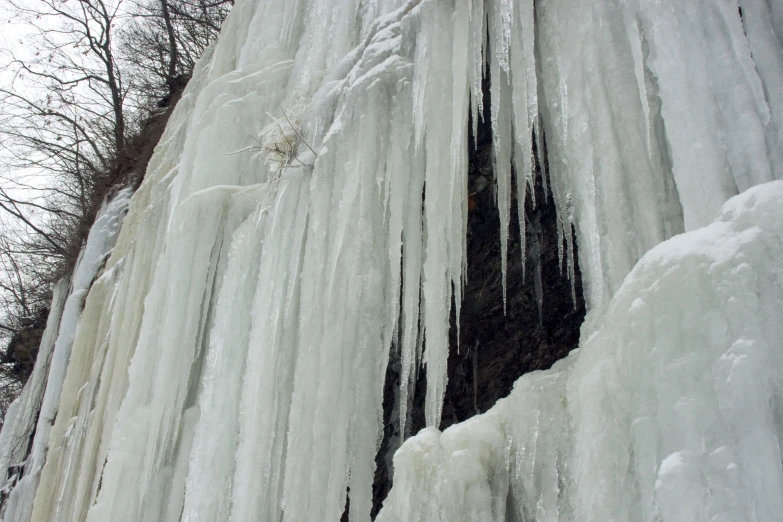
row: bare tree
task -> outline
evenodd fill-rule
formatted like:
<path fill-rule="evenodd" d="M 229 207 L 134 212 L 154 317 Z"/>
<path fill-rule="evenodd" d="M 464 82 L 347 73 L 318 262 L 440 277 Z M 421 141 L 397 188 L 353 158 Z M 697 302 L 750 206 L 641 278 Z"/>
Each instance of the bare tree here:
<path fill-rule="evenodd" d="M 37 339 L 45 323 L 52 282 L 72 267 L 108 186 L 112 184 L 113 165 L 118 154 L 126 145 L 128 129 L 126 107 L 129 91 L 123 80 L 116 54 L 115 34 L 122 19 L 121 0 L 42 0 L 34 3 L 6 0 L 16 17 L 27 29 L 20 52 L 3 49 L 0 58 L 4 81 L 0 88 L 0 161 L 4 175 L 0 176 L 0 341 L 5 346 L 0 352 L 0 414 L 4 414 L 8 405 L 28 376 L 37 353 Z"/>
<path fill-rule="evenodd" d="M 4 70 L 12 79 L 9 85 L 0 86 L 0 146 L 7 169 L 18 172 L 41 172 L 48 178 L 46 194 L 39 194 L 33 199 L 14 198 L 5 190 L 0 191 L 0 209 L 22 223 L 46 255 L 65 257 L 73 254 L 73 245 L 68 245 L 68 238 L 83 216 L 91 216 L 96 209 L 95 193 L 103 177 L 111 168 L 111 159 L 125 146 L 126 132 L 125 100 L 128 95 L 115 55 L 114 34 L 119 17 L 121 0 L 111 4 L 104 0 L 43 0 L 34 4 L 12 2 L 16 15 L 33 31 L 25 40 L 31 56 L 20 57 L 6 50 Z M 38 219 L 31 210 L 40 210 Z"/>
<path fill-rule="evenodd" d="M 22 53 L 0 48 L 0 179 L 0 345 L 0 402 L 0 415 L 4 415 L 10 400 L 17 394 L 31 368 L 29 340 L 45 323 L 52 283 L 72 268 L 103 198 L 117 184 L 136 183 L 145 157 L 153 149 L 148 142 L 161 133 L 167 116 L 160 109 L 173 103 L 188 81 L 198 57 L 217 36 L 222 23 L 233 4 L 231 0 L 3 0 L 30 32 L 23 37 Z"/>
<path fill-rule="evenodd" d="M 100 143 L 105 153 L 108 144 L 115 150 L 121 149 L 125 139 L 124 101 L 127 94 L 115 56 L 114 36 L 123 0 L 108 3 L 104 0 L 42 0 L 33 4 L 9 0 L 17 17 L 33 30 L 26 43 L 34 50 L 34 56 L 24 59 L 11 55 L 10 63 L 6 67 L 12 70 L 16 77 L 24 78 L 26 90 L 36 86 L 45 97 L 34 100 L 21 98 L 13 83 L 9 89 L 3 89 L 2 94 L 26 105 L 32 103 L 36 109 L 49 111 L 69 125 L 75 125 L 73 114 L 63 115 L 62 107 L 77 107 L 81 117 L 110 131 L 111 143 Z"/>
<path fill-rule="evenodd" d="M 223 22 L 233 5 L 233 0 L 139 0 L 131 6 L 132 19 L 123 29 L 123 59 L 127 65 L 125 69 L 132 78 L 137 91 L 147 94 L 148 102 L 158 102 L 159 107 L 167 105 L 172 95 L 182 89 L 190 77 L 196 62 L 206 48 L 217 36 Z"/>

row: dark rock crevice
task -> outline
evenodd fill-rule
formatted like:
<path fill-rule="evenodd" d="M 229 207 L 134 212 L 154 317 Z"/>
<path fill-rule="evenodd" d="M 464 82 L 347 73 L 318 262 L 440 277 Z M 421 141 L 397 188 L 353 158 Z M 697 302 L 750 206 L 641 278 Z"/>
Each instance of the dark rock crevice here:
<path fill-rule="evenodd" d="M 49 308 L 41 308 L 31 317 L 25 317 L 20 320 L 20 329 L 14 333 L 5 349 L 0 355 L 0 363 L 11 376 L 23 384 L 27 381 L 34 367 L 42 337 L 45 330 L 49 312 Z"/>
<path fill-rule="evenodd" d="M 558 219 L 553 199 L 545 181 L 549 175 L 545 141 L 541 151 L 534 150 L 536 158 L 534 182 L 524 201 L 527 250 L 523 269 L 517 206 L 519 202 L 513 196 L 509 231 L 506 311 L 503 306 L 499 212 L 496 203 L 489 101 L 489 80 L 485 78 L 484 117 L 479 123 L 476 139 L 470 134 L 469 173 L 468 183 L 469 205 L 467 240 L 467 279 L 459 322 L 459 344 L 457 337 L 457 320 L 453 305 L 447 383 L 440 430 L 486 411 L 511 392 L 514 382 L 523 374 L 548 368 L 578 346 L 580 329 L 585 315 L 585 305 L 575 237 L 573 231 L 575 274 L 572 282 L 558 248 Z M 397 391 L 399 387 L 399 363 L 392 355 L 387 372 L 384 394 L 384 439 L 377 455 L 372 517 L 377 514 L 392 485 L 391 455 L 400 443 L 399 427 L 395 423 Z M 410 415 L 406 435 L 414 434 L 424 427 L 425 371 L 420 371 L 411 396 Z"/>
<path fill-rule="evenodd" d="M 499 399 L 508 395 L 517 379 L 527 372 L 547 369 L 578 346 L 580 329 L 585 313 L 581 276 L 577 261 L 574 280 L 570 280 L 558 250 L 557 215 L 551 194 L 546 194 L 543 176 L 548 175 L 546 163 L 537 166 L 534 181 L 535 207 L 529 190 L 525 204 L 527 254 L 523 271 L 518 220 L 512 218 L 509 231 L 506 312 L 503 308 L 499 215 L 492 188 L 480 189 L 491 176 L 491 138 L 482 137 L 480 131 L 478 149 L 472 158 L 468 189 L 471 194 L 467 244 L 468 272 L 460 322 L 459 351 L 457 347 L 456 317 L 451 328 L 451 348 L 448 366 L 448 384 L 444 401 L 441 429 L 486 411 Z M 512 216 L 516 216 L 517 201 L 512 199 Z"/>

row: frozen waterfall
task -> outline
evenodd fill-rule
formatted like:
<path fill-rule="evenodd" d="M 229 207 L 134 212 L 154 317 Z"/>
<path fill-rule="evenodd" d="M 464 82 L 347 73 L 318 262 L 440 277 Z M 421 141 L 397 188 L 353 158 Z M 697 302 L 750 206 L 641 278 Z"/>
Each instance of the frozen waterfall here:
<path fill-rule="evenodd" d="M 165 131 L 118 234 L 95 227 L 97 263 L 88 243 L 66 302 L 67 284 L 57 290 L 41 357 L 51 357 L 51 368 L 41 362 L 0 435 L 4 469 L 22 459 L 7 448 L 43 402 L 32 454 L 3 514 L 5 522 L 338 522 L 348 505 L 350 522 L 369 521 L 376 456 L 383 436 L 383 387 L 391 352 L 402 362 L 395 422 L 407 423 L 415 375 L 426 372 L 425 428 L 395 454 L 394 487 L 377 519 L 386 522 L 775 520 L 783 510 L 783 387 L 783 1 L 776 0 L 238 0 L 216 43 L 201 60 Z M 533 181 L 534 152 L 547 159 L 564 270 L 575 273 L 574 227 L 589 313 L 578 350 L 548 371 L 522 376 L 511 395 L 484 414 L 440 433 L 453 302 L 459 317 L 466 270 L 468 152 L 488 96 L 504 272 L 511 229 L 513 201 L 524 202 Z M 125 192 L 108 205 L 103 220 L 120 219 L 128 202 Z"/>

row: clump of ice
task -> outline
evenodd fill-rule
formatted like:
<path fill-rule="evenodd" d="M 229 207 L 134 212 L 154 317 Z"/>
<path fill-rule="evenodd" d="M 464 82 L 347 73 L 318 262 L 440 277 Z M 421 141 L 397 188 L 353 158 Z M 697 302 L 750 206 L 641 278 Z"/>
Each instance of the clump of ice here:
<path fill-rule="evenodd" d="M 394 457 L 394 486 L 377 520 L 381 522 L 419 520 L 423 522 L 491 520 L 579 521 L 634 520 L 774 520 L 783 509 L 781 453 L 783 386 L 779 371 L 783 362 L 783 181 L 756 187 L 728 201 L 714 224 L 670 239 L 647 252 L 603 310 L 594 312 L 583 328 L 581 348 L 550 370 L 521 376 L 512 393 L 488 412 L 440 433 L 431 428 L 406 441 Z"/>

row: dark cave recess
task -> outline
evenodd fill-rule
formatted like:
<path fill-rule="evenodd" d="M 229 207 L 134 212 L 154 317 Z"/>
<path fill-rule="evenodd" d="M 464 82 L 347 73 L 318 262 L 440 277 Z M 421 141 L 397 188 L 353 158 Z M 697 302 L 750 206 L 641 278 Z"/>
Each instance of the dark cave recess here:
<path fill-rule="evenodd" d="M 575 238 L 572 233 L 574 248 L 575 276 L 572 282 L 558 249 L 557 214 L 553 200 L 544 183 L 548 170 L 545 146 L 537 158 L 534 176 L 535 207 L 530 189 L 525 200 L 526 244 L 525 271 L 522 265 L 517 203 L 513 195 L 509 230 L 506 311 L 503 307 L 499 213 L 495 198 L 491 127 L 487 118 L 478 125 L 478 140 L 471 139 L 468 185 L 469 205 L 467 240 L 467 280 L 461 309 L 458 347 L 456 320 L 453 306 L 448 365 L 448 382 L 444 400 L 440 430 L 486 411 L 511 392 L 514 382 L 525 373 L 547 369 L 578 346 L 580 330 L 585 316 L 585 306 Z M 388 368 L 384 392 L 384 439 L 377 455 L 372 516 L 376 515 L 391 486 L 392 454 L 400 442 L 398 425 L 393 416 L 399 385 L 399 361 L 392 355 Z M 413 394 L 406 437 L 416 433 L 424 427 L 425 372 L 420 370 Z M 536 292 L 536 268 L 540 270 L 540 292 Z M 540 313 L 538 295 L 542 297 Z M 484 114 L 490 114 L 486 105 Z"/>

